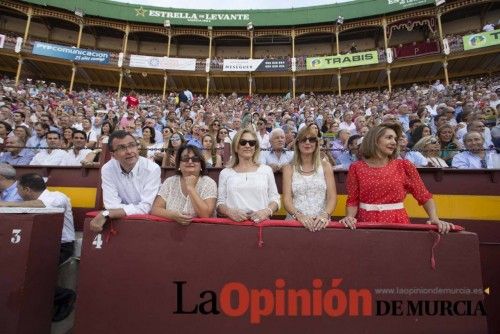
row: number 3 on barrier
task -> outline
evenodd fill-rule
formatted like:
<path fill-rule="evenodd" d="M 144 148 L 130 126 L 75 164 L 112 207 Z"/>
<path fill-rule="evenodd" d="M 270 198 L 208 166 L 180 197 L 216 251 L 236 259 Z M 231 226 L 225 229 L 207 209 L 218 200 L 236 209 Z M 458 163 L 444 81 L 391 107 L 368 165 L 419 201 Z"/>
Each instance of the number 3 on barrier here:
<path fill-rule="evenodd" d="M 12 232 L 11 242 L 12 244 L 16 244 L 20 242 L 21 240 L 21 229 L 13 229 Z"/>
<path fill-rule="evenodd" d="M 100 234 L 97 234 L 92 243 L 95 247 L 97 249 L 101 249 L 102 247 L 103 242 L 102 239 L 102 234 L 98 233 Z"/>

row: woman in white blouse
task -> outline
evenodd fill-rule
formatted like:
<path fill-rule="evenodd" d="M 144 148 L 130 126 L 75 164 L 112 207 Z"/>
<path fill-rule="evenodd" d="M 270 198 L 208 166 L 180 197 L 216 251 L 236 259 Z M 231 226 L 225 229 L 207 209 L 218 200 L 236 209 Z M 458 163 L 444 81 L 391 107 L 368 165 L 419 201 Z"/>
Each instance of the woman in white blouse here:
<path fill-rule="evenodd" d="M 176 162 L 177 175 L 167 178 L 162 185 L 152 207 L 151 214 L 162 217 L 172 219 L 183 225 L 188 225 L 193 217 L 213 217 L 217 195 L 217 186 L 214 180 L 205 175 L 207 171 L 204 160 L 200 152 L 195 146 L 188 145 L 182 147 L 177 151 Z"/>
<path fill-rule="evenodd" d="M 279 209 L 280 200 L 280 196 L 277 189 L 272 169 L 268 166 L 259 163 L 259 143 L 255 132 L 248 129 L 244 129 L 237 132 L 233 139 L 231 147 L 232 155 L 228 167 L 221 171 L 219 178 L 219 193 L 217 203 L 217 208 L 219 213 L 237 222 L 251 220 L 257 223 L 270 218 L 275 211 Z"/>

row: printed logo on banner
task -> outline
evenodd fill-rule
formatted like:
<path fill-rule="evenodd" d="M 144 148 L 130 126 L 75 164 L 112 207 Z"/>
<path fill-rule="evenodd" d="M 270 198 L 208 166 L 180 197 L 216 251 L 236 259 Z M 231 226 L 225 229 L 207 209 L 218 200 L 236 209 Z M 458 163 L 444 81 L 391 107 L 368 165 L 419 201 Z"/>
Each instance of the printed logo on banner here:
<path fill-rule="evenodd" d="M 315 68 L 321 67 L 321 60 L 319 59 L 313 59 L 311 62 L 312 67 Z"/>
<path fill-rule="evenodd" d="M 483 288 L 448 288 L 434 287 L 430 288 L 420 287 L 405 288 L 401 287 L 370 289 L 347 289 L 341 287 L 343 278 L 332 278 L 328 283 L 318 278 L 312 279 L 312 287 L 288 287 L 285 279 L 279 277 L 270 288 L 251 288 L 242 282 L 226 282 L 219 291 L 207 290 L 195 293 L 200 299 L 198 304 L 187 303 L 185 299 L 193 301 L 192 295 L 186 298 L 185 295 L 189 295 L 188 281 L 173 281 L 176 291 L 176 304 L 173 314 L 179 314 L 224 315 L 230 317 L 247 317 L 252 325 L 259 325 L 269 317 L 320 317 L 325 316 L 333 318 L 346 317 L 380 317 L 395 316 L 399 317 L 432 316 L 440 317 L 467 316 L 486 316 L 486 310 L 482 298 Z M 439 299 L 431 295 L 463 295 L 468 296 L 457 300 Z"/>
<path fill-rule="evenodd" d="M 491 31 L 479 33 L 470 35 L 463 36 L 464 50 L 467 50 L 492 46 L 500 44 L 500 29 Z"/>
<path fill-rule="evenodd" d="M 149 62 L 152 67 L 156 67 L 155 68 L 160 66 L 160 62 L 159 59 L 155 58 L 151 58 L 150 57 Z"/>
<path fill-rule="evenodd" d="M 110 54 L 107 52 L 95 50 L 77 48 L 75 47 L 70 47 L 54 44 L 39 42 L 35 42 L 32 53 L 38 55 L 50 57 L 63 59 L 71 61 L 91 63 L 100 64 L 108 64 L 110 59 Z"/>
<path fill-rule="evenodd" d="M 223 64 L 223 71 L 244 72 L 252 72 L 257 70 L 259 66 L 263 63 L 264 59 L 224 59 Z"/>
<path fill-rule="evenodd" d="M 325 69 L 334 68 L 341 68 L 358 66 L 374 64 L 378 64 L 378 55 L 377 51 L 371 51 L 367 52 L 363 52 L 353 53 L 342 55 L 337 55 L 324 57 L 320 57 L 306 58 L 306 69 L 309 70 Z"/>

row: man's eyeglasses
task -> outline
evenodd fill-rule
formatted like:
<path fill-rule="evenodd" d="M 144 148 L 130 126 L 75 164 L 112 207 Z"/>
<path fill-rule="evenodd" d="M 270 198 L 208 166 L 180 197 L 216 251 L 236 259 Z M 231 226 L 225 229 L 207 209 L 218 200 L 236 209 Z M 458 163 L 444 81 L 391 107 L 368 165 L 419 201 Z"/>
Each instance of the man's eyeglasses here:
<path fill-rule="evenodd" d="M 220 126 L 220 124 L 218 123 L 213 123 L 213 126 Z"/>
<path fill-rule="evenodd" d="M 228 132 L 226 131 L 221 131 L 218 133 L 223 134 L 228 134 Z"/>
<path fill-rule="evenodd" d="M 114 152 L 124 152 L 130 149 L 130 150 L 134 149 L 138 147 L 138 144 L 136 142 L 132 142 L 126 145 L 118 145 L 114 150 Z"/>
<path fill-rule="evenodd" d="M 317 137 L 305 137 L 300 140 L 301 143 L 306 143 L 308 141 L 310 143 L 317 143 L 318 139 Z"/>
<path fill-rule="evenodd" d="M 200 131 L 205 132 L 209 131 L 208 130 L 208 129 L 201 128 Z"/>
<path fill-rule="evenodd" d="M 257 141 L 255 140 L 248 140 L 240 139 L 239 144 L 241 146 L 246 146 L 247 144 L 251 147 L 254 147 L 255 146 Z"/>
<path fill-rule="evenodd" d="M 191 161 L 193 163 L 198 163 L 200 162 L 200 158 L 196 156 L 182 156 L 180 159 L 181 162 L 187 163 Z"/>

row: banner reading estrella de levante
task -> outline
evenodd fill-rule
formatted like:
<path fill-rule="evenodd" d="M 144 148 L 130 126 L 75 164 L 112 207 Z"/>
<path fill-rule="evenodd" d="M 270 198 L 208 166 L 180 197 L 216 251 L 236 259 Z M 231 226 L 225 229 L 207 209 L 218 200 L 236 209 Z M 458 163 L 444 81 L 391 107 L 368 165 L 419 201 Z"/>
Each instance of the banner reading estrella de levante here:
<path fill-rule="evenodd" d="M 359 66 L 363 65 L 378 64 L 378 55 L 377 51 L 370 51 L 368 52 L 362 52 L 349 54 L 329 56 L 323 57 L 310 57 L 306 58 L 306 70 L 317 70 L 322 69 L 341 68 Z"/>
<path fill-rule="evenodd" d="M 464 50 L 469 50 L 474 49 L 491 46 L 500 44 L 500 29 L 491 31 L 463 36 Z"/>
<path fill-rule="evenodd" d="M 54 44 L 39 42 L 35 42 L 33 48 L 32 53 L 38 55 L 63 59 L 71 61 L 91 63 L 100 64 L 104 65 L 109 63 L 110 58 L 110 54 L 107 52 L 95 50 L 77 48 Z"/>

